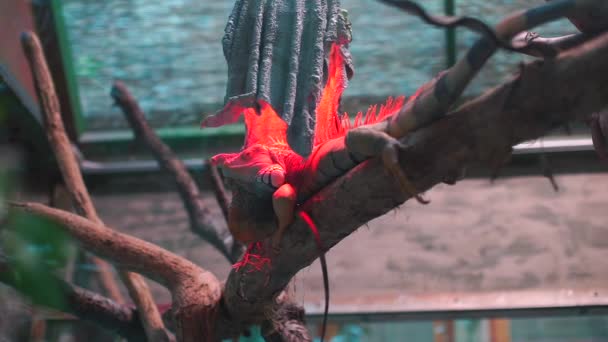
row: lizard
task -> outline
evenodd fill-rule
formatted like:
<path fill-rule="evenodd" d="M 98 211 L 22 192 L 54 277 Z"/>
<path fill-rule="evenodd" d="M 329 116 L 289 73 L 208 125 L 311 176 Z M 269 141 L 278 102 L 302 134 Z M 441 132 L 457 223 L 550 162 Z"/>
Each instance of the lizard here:
<path fill-rule="evenodd" d="M 398 163 L 398 151 L 402 146 L 399 140 L 408 134 L 445 116 L 469 83 L 490 57 L 499 47 L 499 42 L 507 41 L 522 31 L 594 7 L 606 7 L 601 0 L 557 0 L 523 11 L 516 12 L 500 22 L 494 29 L 496 40 L 485 36 L 479 39 L 455 65 L 422 86 L 406 102 L 404 97 L 389 100 L 379 108 L 372 106 L 364 116 L 359 112 L 352 125 L 347 114 L 339 115 L 338 111 L 341 94 L 345 87 L 346 79 L 343 74 L 345 58 L 338 43 L 333 43 L 330 55 L 329 77 L 319 104 L 317 125 L 313 149 L 310 155 L 302 156 L 291 149 L 286 139 L 287 125 L 267 102 L 259 101 L 257 105 L 243 110 L 247 129 L 245 147 L 238 153 L 217 154 L 210 161 L 224 171 L 225 176 L 233 180 L 236 189 L 229 213 L 229 227 L 237 240 L 248 243 L 261 240 L 273 233 L 273 248 L 278 249 L 282 235 L 295 216 L 295 208 L 336 178 L 344 174 L 358 164 L 373 157 L 380 157 L 387 169 L 397 180 L 402 190 L 422 203 L 426 203 L 409 181 Z M 396 6 L 414 3 L 410 1 L 381 0 Z M 251 196 L 252 200 L 246 200 L 245 196 Z"/>
<path fill-rule="evenodd" d="M 372 106 L 366 115 L 358 114 L 352 125 L 348 115 L 338 115 L 341 96 L 348 80 L 345 71 L 348 60 L 344 53 L 344 43 L 333 41 L 329 55 L 328 76 L 318 104 L 313 147 L 309 155 L 302 155 L 291 148 L 288 137 L 289 126 L 268 101 L 258 100 L 245 106 L 237 105 L 232 117 L 243 114 L 247 130 L 244 147 L 240 152 L 215 155 L 210 161 L 221 169 L 232 184 L 233 196 L 228 219 L 229 229 L 236 239 L 244 243 L 251 243 L 271 237 L 271 246 L 278 254 L 283 234 L 296 216 L 297 207 L 328 184 L 361 163 L 372 158 L 379 157 L 386 168 L 396 180 L 401 190 L 423 203 L 428 203 L 418 193 L 399 164 L 398 151 L 403 147 L 399 140 L 414 131 L 444 117 L 472 79 L 498 48 L 506 46 L 517 51 L 509 42 L 516 34 L 541 24 L 567 16 L 575 16 L 582 11 L 590 12 L 595 8 L 606 9 L 603 0 L 557 0 L 527 10 L 516 12 L 502 20 L 490 33 L 481 37 L 455 65 L 425 84 L 406 101 L 404 97 L 389 100 L 379 108 Z M 410 11 L 415 4 L 411 1 L 383 0 L 388 3 Z M 442 26 L 457 25 L 459 20 L 446 20 L 436 20 Z M 221 118 L 211 117 L 209 126 L 222 124 Z M 314 224 L 309 215 L 305 213 L 302 218 Z M 325 249 L 319 244 L 322 261 Z"/>

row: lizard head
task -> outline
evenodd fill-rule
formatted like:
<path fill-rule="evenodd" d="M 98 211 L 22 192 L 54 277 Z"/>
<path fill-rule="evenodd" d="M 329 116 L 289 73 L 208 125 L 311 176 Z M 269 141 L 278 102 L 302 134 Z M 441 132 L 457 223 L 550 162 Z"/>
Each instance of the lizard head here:
<path fill-rule="evenodd" d="M 258 144 L 250 146 L 238 153 L 222 154 L 216 155 L 211 159 L 211 163 L 219 167 L 223 172 L 225 176 L 242 183 L 254 185 L 259 192 L 274 191 L 285 182 L 285 170 L 276 161 L 270 149 L 265 146 Z"/>
<path fill-rule="evenodd" d="M 277 228 L 277 223 L 273 208 L 273 194 L 279 187 L 285 183 L 285 170 L 278 162 L 271 149 L 261 144 L 254 144 L 237 153 L 215 155 L 210 162 L 219 167 L 227 178 L 233 192 L 232 201 L 229 209 L 228 226 L 235 239 L 243 243 L 258 241 L 272 234 Z"/>

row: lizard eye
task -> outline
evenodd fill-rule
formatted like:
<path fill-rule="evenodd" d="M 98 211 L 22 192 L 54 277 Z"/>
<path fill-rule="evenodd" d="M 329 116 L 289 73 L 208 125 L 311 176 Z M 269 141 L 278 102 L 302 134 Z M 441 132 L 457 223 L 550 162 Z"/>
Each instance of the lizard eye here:
<path fill-rule="evenodd" d="M 246 150 L 241 153 L 241 158 L 246 161 L 252 160 L 254 156 L 254 152 L 250 150 Z"/>

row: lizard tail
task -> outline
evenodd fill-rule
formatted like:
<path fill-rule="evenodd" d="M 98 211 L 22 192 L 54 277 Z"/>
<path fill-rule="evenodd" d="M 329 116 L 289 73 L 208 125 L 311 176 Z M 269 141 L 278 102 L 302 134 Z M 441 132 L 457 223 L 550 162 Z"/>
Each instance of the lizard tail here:
<path fill-rule="evenodd" d="M 519 51 L 509 42 L 519 33 L 537 26 L 584 10 L 589 11 L 605 6 L 603 0 L 557 0 L 526 10 L 513 13 L 498 24 L 493 32 L 475 22 L 478 31 L 484 32 L 484 36 L 476 42 L 463 59 L 459 60 L 455 65 L 423 86 L 425 90 L 413 101 L 409 101 L 400 113 L 392 117 L 387 133 L 394 137 L 399 138 L 446 115 L 451 106 L 455 103 L 472 79 L 499 47 Z M 412 1 L 383 0 L 420 16 L 423 15 L 415 9 Z M 441 26 L 453 27 L 463 24 L 468 21 L 450 20 L 436 21 Z"/>
<path fill-rule="evenodd" d="M 314 236 L 320 256 L 319 257 L 321 265 L 323 278 L 323 283 L 325 295 L 325 304 L 324 311 L 321 334 L 320 338 L 321 342 L 323 342 L 326 331 L 327 325 L 328 314 L 329 304 L 329 283 L 327 267 L 325 256 L 325 250 L 322 243 L 317 227 L 311 217 L 304 211 L 299 211 L 300 217 L 306 222 Z"/>

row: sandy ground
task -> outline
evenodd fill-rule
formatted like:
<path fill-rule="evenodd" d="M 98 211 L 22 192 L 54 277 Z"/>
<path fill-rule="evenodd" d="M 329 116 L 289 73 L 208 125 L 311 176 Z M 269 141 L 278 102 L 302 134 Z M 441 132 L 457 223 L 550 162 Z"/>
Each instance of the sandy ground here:
<path fill-rule="evenodd" d="M 608 175 L 599 174 L 557 176 L 561 191 L 555 193 L 546 179 L 539 177 L 527 177 L 500 179 L 493 183 L 482 179 L 462 181 L 455 186 L 439 185 L 425 195 L 433 202 L 427 206 L 408 203 L 361 228 L 329 252 L 328 259 L 333 300 L 339 302 L 359 296 L 379 296 L 384 293 L 425 294 L 456 291 L 475 291 L 602 288 L 608 280 L 608 243 L 607 208 Z M 188 232 L 186 217 L 176 195 L 164 193 L 96 196 L 96 203 L 102 216 L 107 223 L 175 251 L 212 271 L 222 280 L 227 276 L 230 266 L 221 256 L 205 243 Z M 304 302 L 315 301 L 323 295 L 319 264 L 315 262 L 297 275 L 296 290 L 298 300 Z M 168 301 L 168 293 L 155 286 L 157 294 Z M 219 213 L 213 201 L 209 199 L 209 204 Z"/>

